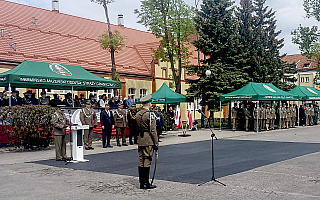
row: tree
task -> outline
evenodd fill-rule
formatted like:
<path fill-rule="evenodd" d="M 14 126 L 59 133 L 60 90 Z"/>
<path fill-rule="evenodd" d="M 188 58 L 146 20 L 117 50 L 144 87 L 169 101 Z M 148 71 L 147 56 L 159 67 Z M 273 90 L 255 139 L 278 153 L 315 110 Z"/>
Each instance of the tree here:
<path fill-rule="evenodd" d="M 190 36 L 194 30 L 192 19 L 192 9 L 182 0 L 143 0 L 141 4 L 140 10 L 136 9 L 135 13 L 141 19 L 137 22 L 142 24 L 158 38 L 161 38 L 160 42 L 161 46 L 155 50 L 155 58 L 159 58 L 163 62 L 170 62 L 170 66 L 175 84 L 176 92 L 181 93 L 181 80 L 182 68 L 184 64 L 188 63 L 188 59 L 191 54 L 189 50 L 190 46 Z M 176 72 L 175 65 L 177 63 L 178 69 Z"/>
<path fill-rule="evenodd" d="M 315 84 L 319 85 L 318 81 L 320 78 L 320 34 L 317 26 L 307 27 L 302 27 L 300 23 L 299 28 L 291 32 L 292 36 L 293 35 L 292 39 L 293 43 L 298 44 L 302 55 L 304 55 L 311 61 L 316 63 L 316 71 L 317 71 L 314 82 Z M 304 4 L 303 5 L 306 12 L 306 16 L 309 18 L 314 17 L 319 23 L 320 19 L 320 1 L 318 0 L 304 0 Z"/>
<path fill-rule="evenodd" d="M 295 78 L 289 75 L 295 73 L 295 66 L 287 64 L 281 60 L 280 50 L 283 46 L 284 39 L 278 39 L 278 37 L 281 32 L 276 30 L 277 29 L 275 17 L 275 12 L 267 6 L 265 6 L 266 0 L 241 0 L 240 5 L 237 9 L 236 14 L 239 21 L 239 28 L 240 40 L 243 47 L 242 53 L 243 51 L 247 58 L 247 71 L 250 81 L 272 83 L 276 86 L 282 89 L 290 89 L 294 86 L 290 82 L 294 83 Z"/>
<path fill-rule="evenodd" d="M 102 34 L 99 38 L 99 42 L 101 43 L 101 47 L 104 49 L 108 49 L 110 53 L 111 57 L 112 67 L 111 72 L 112 70 L 112 80 L 114 80 L 118 81 L 118 78 L 116 74 L 115 57 L 115 52 L 122 50 L 123 46 L 123 42 L 125 38 L 123 35 L 122 37 L 118 31 L 116 31 L 113 35 L 111 28 L 108 12 L 108 4 L 114 2 L 114 0 L 91 0 L 91 2 L 94 2 L 99 4 L 102 5 L 105 11 L 106 19 L 107 19 L 108 29 L 107 34 Z M 114 89 L 114 94 L 117 95 L 117 91 L 118 90 Z"/>
<path fill-rule="evenodd" d="M 232 7 L 233 3 L 229 0 L 204 0 L 199 11 L 196 12 L 196 15 L 194 20 L 196 29 L 199 35 L 199 40 L 192 43 L 206 56 L 202 61 L 202 66 L 196 66 L 194 65 L 187 68 L 189 73 L 197 73 L 200 78 L 195 81 L 190 81 L 190 86 L 187 90 L 188 92 L 188 96 L 202 98 L 202 105 L 208 105 L 209 109 L 217 108 L 220 95 L 233 91 L 240 88 L 247 83 L 247 75 L 244 71 L 245 67 L 242 59 L 243 55 L 240 51 L 240 47 L 237 21 L 233 14 L 234 8 Z M 206 69 L 211 71 L 211 75 L 207 76 L 205 74 Z"/>

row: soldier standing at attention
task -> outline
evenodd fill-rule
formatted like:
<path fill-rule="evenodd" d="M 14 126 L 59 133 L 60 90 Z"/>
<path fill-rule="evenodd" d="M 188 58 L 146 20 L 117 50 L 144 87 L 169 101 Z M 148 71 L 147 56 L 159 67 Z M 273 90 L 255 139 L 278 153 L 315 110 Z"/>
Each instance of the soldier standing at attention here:
<path fill-rule="evenodd" d="M 287 113 L 286 120 L 286 127 L 287 129 L 291 127 L 291 123 L 290 125 L 292 117 L 292 107 L 290 103 L 289 106 L 286 110 L 286 115 Z"/>
<path fill-rule="evenodd" d="M 128 118 L 129 134 L 129 143 L 130 145 L 137 144 L 137 132 L 136 115 L 137 113 L 136 108 L 136 104 L 131 104 L 131 109 L 128 109 L 127 120 Z M 134 138 L 134 142 L 133 143 L 132 138 Z"/>
<path fill-rule="evenodd" d="M 41 96 L 38 101 L 39 103 L 39 105 L 49 105 L 50 103 L 50 97 L 48 96 L 46 96 L 46 92 L 44 91 L 42 91 L 41 94 Z"/>
<path fill-rule="evenodd" d="M 237 121 L 238 115 L 237 117 L 238 111 L 237 110 L 237 106 L 235 103 L 234 106 L 231 111 L 231 116 L 233 124 L 233 126 L 232 130 L 235 131 L 237 127 Z"/>
<path fill-rule="evenodd" d="M 158 108 L 159 110 L 158 106 L 156 106 L 154 107 L 154 111 L 156 118 L 156 127 L 158 139 L 158 142 L 162 142 L 160 140 L 160 135 L 162 132 L 162 127 L 164 123 L 163 120 L 162 116 L 160 112 L 158 112 Z"/>
<path fill-rule="evenodd" d="M 265 106 L 266 105 L 262 105 L 260 112 L 261 113 L 259 117 L 261 118 L 259 118 L 260 122 L 260 128 L 261 130 L 265 130 L 265 126 L 266 118 L 265 113 L 266 115 L 265 109 L 266 111 Z"/>
<path fill-rule="evenodd" d="M 311 115 L 311 111 L 310 113 L 311 110 L 309 104 L 306 108 L 306 117 L 307 121 L 306 122 L 306 126 L 309 126 L 307 125 L 311 126 L 311 121 L 310 123 Z"/>
<path fill-rule="evenodd" d="M 310 110 L 310 118 L 309 123 L 312 127 L 314 123 L 314 115 L 315 117 L 314 108 L 312 104 L 311 103 Z"/>
<path fill-rule="evenodd" d="M 257 122 L 258 116 L 259 114 L 260 116 L 260 108 L 255 107 L 254 110 L 253 114 L 254 120 L 254 131 L 259 131 L 259 126 Z"/>
<path fill-rule="evenodd" d="M 270 127 L 273 131 L 274 130 L 274 126 L 276 118 L 276 111 L 274 107 L 274 104 L 272 104 L 270 111 L 271 115 L 270 122 Z"/>
<path fill-rule="evenodd" d="M 137 124 L 139 131 L 138 142 L 139 164 L 138 170 L 139 174 L 140 189 L 152 189 L 156 187 L 156 186 L 150 184 L 149 181 L 150 166 L 151 164 L 153 152 L 158 150 L 158 140 L 157 136 L 156 127 L 155 115 L 149 110 L 151 106 L 151 101 L 152 95 L 147 95 L 139 99 L 143 105 L 142 110 L 137 113 Z"/>
<path fill-rule="evenodd" d="M 56 161 L 64 161 L 67 159 L 66 150 L 66 142 L 65 138 L 66 134 L 66 124 L 70 124 L 70 122 L 66 117 L 63 111 L 59 106 L 54 114 L 53 113 L 52 119 L 54 139 L 56 156 Z"/>
<path fill-rule="evenodd" d="M 286 120 L 287 116 L 286 118 L 287 113 L 286 110 L 286 106 L 284 102 L 281 110 L 281 124 L 282 128 L 286 128 L 286 124 L 285 126 L 286 122 Z"/>
<path fill-rule="evenodd" d="M 271 115 L 271 109 L 270 109 L 268 104 L 267 103 L 265 112 L 266 124 L 266 129 L 267 131 L 271 130 L 269 129 L 270 125 L 270 119 L 272 118 Z"/>
<path fill-rule="evenodd" d="M 122 103 L 118 103 L 118 108 L 114 113 L 114 119 L 116 131 L 116 134 L 117 146 L 121 146 L 120 143 L 120 134 L 121 132 L 122 140 L 122 145 L 125 146 L 129 146 L 126 143 L 126 121 L 127 121 L 126 117 L 126 113 L 123 109 L 123 105 Z"/>
<path fill-rule="evenodd" d="M 297 111 L 296 104 L 293 104 L 292 113 L 292 127 L 294 128 L 296 123 Z"/>
<path fill-rule="evenodd" d="M 97 117 L 95 112 L 93 108 L 91 108 L 91 103 L 90 101 L 86 101 L 86 107 L 81 109 L 80 116 L 80 120 L 83 126 L 84 125 L 89 125 L 89 129 L 85 129 L 84 132 L 83 141 L 84 139 L 85 149 L 87 150 L 94 149 L 92 146 L 93 131 L 94 129 L 97 125 Z"/>
<path fill-rule="evenodd" d="M 250 106 L 248 103 L 245 109 L 244 107 L 245 122 L 245 130 L 248 131 L 249 131 L 249 121 L 251 117 L 250 112 Z"/>

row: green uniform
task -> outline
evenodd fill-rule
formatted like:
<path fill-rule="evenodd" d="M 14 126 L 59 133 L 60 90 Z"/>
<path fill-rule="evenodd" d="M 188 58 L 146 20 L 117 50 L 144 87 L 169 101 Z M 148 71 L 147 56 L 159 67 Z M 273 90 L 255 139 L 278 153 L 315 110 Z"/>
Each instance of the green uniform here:
<path fill-rule="evenodd" d="M 292 127 L 295 127 L 296 120 L 297 114 L 296 108 L 295 105 L 292 109 Z"/>
<path fill-rule="evenodd" d="M 250 112 L 249 108 L 244 108 L 243 111 L 244 109 L 245 121 L 245 130 L 248 131 L 249 131 L 249 122 L 251 115 L 250 117 Z"/>
<path fill-rule="evenodd" d="M 126 145 L 126 113 L 123 109 L 119 109 L 119 107 L 114 113 L 114 119 L 116 130 L 116 135 L 117 145 L 120 146 L 120 134 L 121 132 L 122 140 L 122 145 Z"/>
<path fill-rule="evenodd" d="M 270 110 L 271 115 L 270 122 L 270 127 L 273 131 L 274 130 L 274 126 L 276 118 L 276 112 L 274 107 L 272 105 L 272 108 Z"/>
<path fill-rule="evenodd" d="M 231 111 L 231 115 L 233 126 L 233 128 L 231 129 L 236 130 L 237 126 L 237 124 L 238 112 L 236 107 L 234 107 L 234 109 L 233 107 Z"/>
<path fill-rule="evenodd" d="M 44 97 L 46 98 L 40 97 L 38 101 L 39 105 L 49 105 L 50 103 L 50 97 Z"/>
<path fill-rule="evenodd" d="M 94 126 L 98 125 L 97 124 L 97 117 L 95 113 L 94 109 L 85 107 L 87 108 L 82 108 L 80 114 L 80 120 L 83 126 L 84 125 L 89 125 L 89 129 L 85 129 L 84 132 L 84 136 L 83 136 L 85 148 L 87 148 L 92 147 L 92 143 L 93 133 Z"/>
<path fill-rule="evenodd" d="M 70 124 L 69 120 L 67 120 L 66 116 L 58 111 L 57 111 L 53 114 L 52 119 L 53 129 L 55 148 L 56 156 L 56 160 L 66 159 L 67 158 L 66 151 L 66 142 L 65 138 L 66 134 L 66 127 L 65 129 L 66 124 Z"/>

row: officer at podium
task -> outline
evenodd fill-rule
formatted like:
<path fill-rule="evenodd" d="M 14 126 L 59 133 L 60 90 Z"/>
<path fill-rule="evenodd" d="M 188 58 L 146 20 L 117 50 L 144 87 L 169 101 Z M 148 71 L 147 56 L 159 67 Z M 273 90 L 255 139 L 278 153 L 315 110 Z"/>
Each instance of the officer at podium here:
<path fill-rule="evenodd" d="M 70 124 L 70 122 L 66 117 L 62 108 L 58 107 L 56 111 L 52 116 L 52 123 L 54 128 L 53 129 L 54 139 L 56 155 L 56 160 L 59 161 L 64 161 L 67 159 L 66 150 L 66 142 L 65 138 L 66 134 L 66 124 Z"/>
<path fill-rule="evenodd" d="M 156 186 L 150 184 L 149 181 L 150 166 L 151 164 L 153 152 L 158 150 L 158 140 L 157 136 L 156 125 L 155 114 L 149 110 L 151 106 L 151 101 L 152 95 L 147 95 L 139 99 L 143 105 L 142 110 L 137 113 L 136 118 L 138 128 L 139 132 L 138 139 L 139 166 L 138 169 L 139 175 L 140 189 L 152 189 L 156 187 Z"/>
<path fill-rule="evenodd" d="M 93 131 L 94 129 L 97 125 L 97 117 L 95 112 L 93 108 L 91 108 L 91 104 L 90 100 L 87 100 L 86 103 L 86 107 L 81 109 L 80 114 L 80 120 L 83 126 L 84 125 L 89 125 L 89 129 L 85 129 L 84 132 L 83 140 L 84 140 L 85 149 L 88 150 L 94 149 L 92 146 Z"/>

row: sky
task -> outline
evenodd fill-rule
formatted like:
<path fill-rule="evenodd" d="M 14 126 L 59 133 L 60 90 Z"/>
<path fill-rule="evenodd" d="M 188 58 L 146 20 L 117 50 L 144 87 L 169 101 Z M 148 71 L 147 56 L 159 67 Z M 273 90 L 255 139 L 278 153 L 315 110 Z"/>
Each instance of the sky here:
<path fill-rule="evenodd" d="M 292 43 L 291 31 L 299 27 L 299 23 L 303 26 L 309 26 L 318 25 L 319 22 L 313 19 L 309 19 L 305 17 L 305 13 L 303 9 L 303 0 L 267 0 L 266 4 L 276 12 L 277 29 L 282 31 L 278 39 L 284 38 L 285 46 L 280 51 L 281 54 L 286 54 L 291 55 L 300 53 L 298 45 Z M 104 10 L 102 6 L 89 0 L 59 0 L 59 12 L 81 17 L 105 22 L 106 20 Z M 117 24 L 117 18 L 118 14 L 123 14 L 124 18 L 124 25 L 127 27 L 146 31 L 146 28 L 142 25 L 137 23 L 138 19 L 134 13 L 134 9 L 139 9 L 140 5 L 140 0 L 114 0 L 114 2 L 108 5 L 109 13 L 109 17 L 112 24 Z M 7 0 L 14 2 L 50 10 L 52 9 L 52 0 Z M 187 4 L 194 6 L 196 0 L 185 0 Z M 240 2 L 240 0 L 236 0 L 236 4 Z"/>

